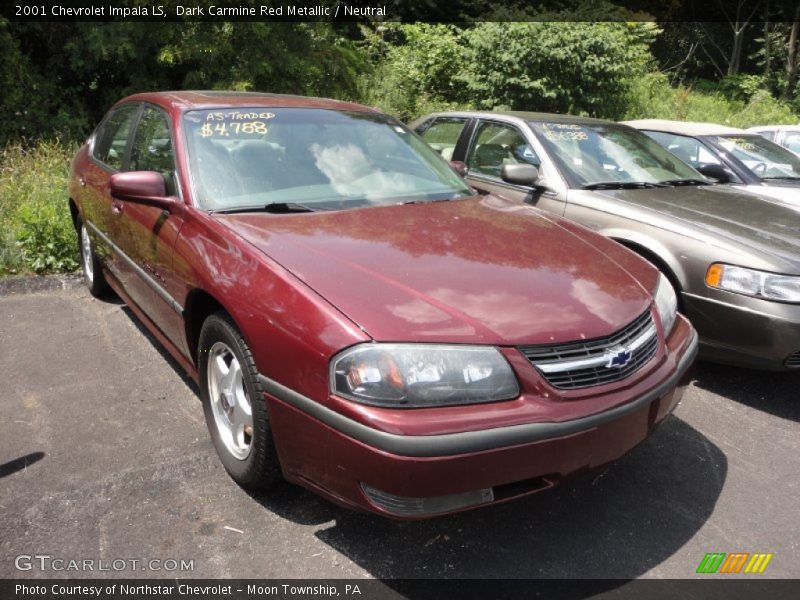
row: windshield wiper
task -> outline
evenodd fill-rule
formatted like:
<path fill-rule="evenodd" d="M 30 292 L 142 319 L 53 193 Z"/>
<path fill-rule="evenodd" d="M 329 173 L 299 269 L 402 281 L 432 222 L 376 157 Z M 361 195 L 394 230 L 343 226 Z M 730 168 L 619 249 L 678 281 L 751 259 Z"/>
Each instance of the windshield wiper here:
<path fill-rule="evenodd" d="M 706 185 L 710 185 L 710 182 L 698 179 L 693 179 L 690 178 L 686 179 L 677 179 L 662 181 L 661 183 L 666 185 L 673 186 L 687 186 Z"/>
<path fill-rule="evenodd" d="M 661 187 L 668 187 L 665 184 L 640 181 L 641 182 L 599 182 L 585 185 L 580 189 L 589 190 L 602 190 L 625 189 L 645 189 Z"/>
<path fill-rule="evenodd" d="M 796 176 L 773 176 L 771 177 L 763 177 L 760 179 L 765 180 L 800 180 L 800 177 Z"/>
<path fill-rule="evenodd" d="M 218 210 L 213 212 L 224 214 L 231 214 L 249 212 L 265 212 L 277 214 L 300 213 L 314 212 L 318 210 L 299 203 L 289 202 L 272 202 L 266 205 L 239 207 Z"/>
<path fill-rule="evenodd" d="M 469 197 L 465 194 L 461 193 L 458 193 L 453 196 L 441 198 L 433 199 L 418 199 L 410 200 L 402 202 L 403 205 L 416 204 L 434 203 L 441 202 L 445 202 L 462 198 Z"/>
<path fill-rule="evenodd" d="M 266 212 L 282 214 L 287 213 L 295 213 L 314 212 L 318 209 L 315 209 L 303 204 L 292 202 L 272 202 L 263 207 Z"/>

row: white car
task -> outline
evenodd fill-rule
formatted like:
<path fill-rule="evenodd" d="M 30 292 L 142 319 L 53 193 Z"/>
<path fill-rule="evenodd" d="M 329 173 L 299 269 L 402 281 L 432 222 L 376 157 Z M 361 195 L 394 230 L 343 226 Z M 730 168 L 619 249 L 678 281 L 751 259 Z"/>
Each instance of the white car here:
<path fill-rule="evenodd" d="M 767 139 L 786 148 L 795 153 L 800 155 L 800 124 L 796 125 L 755 126 L 747 129 L 747 131 L 758 134 Z"/>

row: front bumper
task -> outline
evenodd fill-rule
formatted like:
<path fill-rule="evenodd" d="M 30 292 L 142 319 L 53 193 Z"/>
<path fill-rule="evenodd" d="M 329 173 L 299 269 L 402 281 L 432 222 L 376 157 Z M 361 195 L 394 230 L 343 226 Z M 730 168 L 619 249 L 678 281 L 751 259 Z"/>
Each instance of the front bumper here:
<path fill-rule="evenodd" d="M 800 366 L 800 305 L 785 304 L 730 294 L 720 294 L 720 299 L 697 296 L 683 292 L 682 297 L 685 312 L 700 336 L 700 358 L 731 365 L 768 370 L 797 370 Z"/>
<path fill-rule="evenodd" d="M 682 397 L 698 347 L 697 334 L 687 325 L 679 344 L 671 353 L 671 360 L 653 374 L 649 389 L 631 401 L 602 412 L 562 422 L 540 422 L 437 435 L 402 435 L 373 428 L 349 418 L 262 376 L 260 380 L 266 394 L 272 427 L 285 476 L 343 505 L 398 518 L 421 518 L 506 500 L 551 487 L 573 476 L 618 459 L 650 435 L 657 425 L 670 414 Z M 392 508 L 392 502 L 375 502 L 378 497 L 431 500 L 430 506 L 444 507 L 440 499 L 459 495 L 477 498 L 473 504 L 417 513 Z"/>

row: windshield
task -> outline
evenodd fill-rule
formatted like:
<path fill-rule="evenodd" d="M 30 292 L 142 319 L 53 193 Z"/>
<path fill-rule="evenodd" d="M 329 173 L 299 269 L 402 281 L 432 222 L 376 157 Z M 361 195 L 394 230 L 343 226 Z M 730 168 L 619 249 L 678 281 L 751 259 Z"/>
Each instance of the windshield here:
<path fill-rule="evenodd" d="M 532 122 L 531 126 L 548 149 L 573 187 L 582 187 L 600 184 L 670 184 L 677 181 L 688 181 L 705 182 L 705 178 L 692 168 L 679 160 L 641 132 L 611 123 L 600 123 L 580 124 L 565 122 Z"/>
<path fill-rule="evenodd" d="M 728 135 L 726 136 L 712 136 L 711 140 L 724 149 L 750 169 L 756 176 L 763 180 L 776 179 L 800 179 L 800 157 L 782 147 L 759 136 L 743 136 Z"/>
<path fill-rule="evenodd" d="M 471 195 L 469 187 L 441 158 L 414 134 L 390 117 L 381 114 L 300 108 L 265 108 L 261 107 L 194 111 L 184 114 L 184 126 L 195 195 L 200 206 L 212 210 L 256 209 L 278 204 L 300 206 L 307 210 L 327 210 L 410 202 L 436 201 Z"/>

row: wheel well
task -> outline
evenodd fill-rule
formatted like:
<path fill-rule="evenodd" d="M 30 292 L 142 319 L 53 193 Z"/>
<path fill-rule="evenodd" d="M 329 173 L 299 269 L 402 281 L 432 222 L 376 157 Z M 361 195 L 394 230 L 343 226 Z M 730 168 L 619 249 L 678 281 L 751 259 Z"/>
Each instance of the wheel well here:
<path fill-rule="evenodd" d="M 71 197 L 68 203 L 73 225 L 77 231 L 77 223 L 79 215 L 79 211 L 75 202 Z"/>
<path fill-rule="evenodd" d="M 221 303 L 208 293 L 200 289 L 196 289 L 191 291 L 187 299 L 184 310 L 185 318 L 186 337 L 189 350 L 193 361 L 197 366 L 197 351 L 199 340 L 200 331 L 205 320 L 211 315 L 217 312 L 222 311 L 227 312 Z"/>
<path fill-rule="evenodd" d="M 683 305 L 681 296 L 682 286 L 680 282 L 672 270 L 658 255 L 646 248 L 636 243 L 621 239 L 614 240 L 634 252 L 649 262 L 665 275 L 672 285 L 678 298 L 678 302 L 679 310 L 682 310 Z"/>

